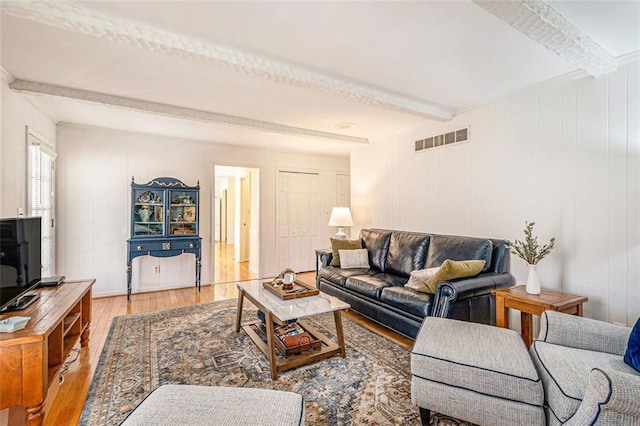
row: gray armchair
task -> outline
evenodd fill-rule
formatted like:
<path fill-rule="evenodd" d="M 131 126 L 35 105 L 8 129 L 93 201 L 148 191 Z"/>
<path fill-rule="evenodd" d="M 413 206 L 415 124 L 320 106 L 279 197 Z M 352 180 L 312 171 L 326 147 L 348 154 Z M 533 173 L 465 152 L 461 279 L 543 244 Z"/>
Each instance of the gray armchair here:
<path fill-rule="evenodd" d="M 623 359 L 631 329 L 626 327 L 586 318 L 574 316 L 553 311 L 545 311 L 541 317 L 540 332 L 530 349 L 530 354 L 542 379 L 545 392 L 545 408 L 548 425 L 640 425 L 640 373 L 624 363 Z"/>

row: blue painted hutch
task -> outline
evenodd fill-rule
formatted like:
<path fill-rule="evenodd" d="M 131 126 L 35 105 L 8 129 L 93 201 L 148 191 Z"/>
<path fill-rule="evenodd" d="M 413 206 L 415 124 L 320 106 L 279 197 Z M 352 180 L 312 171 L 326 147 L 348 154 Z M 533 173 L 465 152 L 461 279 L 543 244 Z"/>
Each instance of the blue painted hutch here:
<path fill-rule="evenodd" d="M 196 186 L 188 186 L 178 179 L 167 177 L 159 177 L 143 184 L 137 184 L 132 176 L 131 187 L 131 236 L 127 243 L 127 299 L 129 300 L 131 293 L 132 259 L 142 256 L 163 257 L 170 257 L 188 253 L 195 255 L 196 279 L 196 286 L 200 291 L 201 271 L 201 238 L 199 234 L 199 180 Z"/>

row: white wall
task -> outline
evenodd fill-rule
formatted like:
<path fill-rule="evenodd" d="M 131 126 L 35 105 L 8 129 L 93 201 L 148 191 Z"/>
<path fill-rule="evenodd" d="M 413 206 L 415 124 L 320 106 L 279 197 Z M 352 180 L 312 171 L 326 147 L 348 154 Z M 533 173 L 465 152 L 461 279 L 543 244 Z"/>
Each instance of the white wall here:
<path fill-rule="evenodd" d="M 535 231 L 542 243 L 554 235 L 557 239 L 556 249 L 537 266 L 543 286 L 588 296 L 590 301 L 585 305 L 585 316 L 633 325 L 640 312 L 640 65 L 636 61 L 600 79 L 589 78 L 528 91 L 461 114 L 448 123 L 427 123 L 390 138 L 352 149 L 351 156 L 353 232 L 369 226 L 440 233 L 521 239 L 525 220 L 536 221 Z M 414 141 L 464 126 L 470 124 L 471 142 L 413 153 Z M 512 272 L 520 284 L 526 280 L 525 263 L 512 256 Z"/>
<path fill-rule="evenodd" d="M 8 86 L 8 77 L 4 72 L 0 72 L 1 90 L 0 114 L 2 126 L 0 148 L 0 217 L 17 217 L 18 208 L 27 209 L 27 159 L 26 126 L 35 131 L 55 147 L 56 141 L 56 125 L 54 120 L 37 108 L 23 96 L 15 93 Z"/>
<path fill-rule="evenodd" d="M 259 175 L 255 169 L 250 169 L 250 185 L 251 191 L 250 195 L 251 215 L 250 220 L 251 220 L 249 232 L 249 270 L 254 273 L 259 273 L 259 259 L 260 255 L 259 244 L 260 219 L 259 204 L 260 193 L 259 192 Z"/>
<path fill-rule="evenodd" d="M 276 168 L 306 168 L 320 172 L 323 185 L 333 189 L 336 170 L 348 170 L 349 162 L 347 158 L 324 157 L 236 147 L 225 145 L 141 134 L 91 127 L 62 124 L 58 127 L 58 272 L 69 277 L 95 277 L 97 281 L 93 289 L 95 295 L 123 294 L 126 290 L 126 241 L 129 237 L 130 182 L 133 175 L 137 182 L 145 182 L 157 176 L 175 176 L 191 186 L 200 180 L 200 228 L 203 239 L 203 285 L 211 282 L 212 203 L 214 174 L 213 163 L 224 163 L 259 168 L 260 221 L 260 276 L 276 275 L 275 202 Z M 133 266 L 133 292 L 194 285 L 193 256 L 186 255 L 178 257 L 161 259 L 146 257 L 135 259 Z M 323 193 L 323 209 L 329 209 L 333 201 L 333 192 L 328 190 Z M 161 274 L 152 274 L 154 264 L 161 264 Z M 326 226 L 323 237 L 327 242 L 331 230 Z"/>

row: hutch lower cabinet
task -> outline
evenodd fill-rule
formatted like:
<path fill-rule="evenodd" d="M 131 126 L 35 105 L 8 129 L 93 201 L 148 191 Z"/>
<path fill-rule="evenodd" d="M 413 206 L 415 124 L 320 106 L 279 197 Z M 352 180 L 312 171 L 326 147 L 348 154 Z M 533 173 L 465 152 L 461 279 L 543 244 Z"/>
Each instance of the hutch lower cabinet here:
<path fill-rule="evenodd" d="M 200 291 L 201 271 L 201 238 L 199 234 L 199 183 L 195 186 L 188 186 L 178 179 L 167 177 L 158 177 L 147 183 L 139 184 L 135 183 L 133 177 L 131 184 L 131 236 L 127 243 L 127 299 L 131 295 L 132 262 L 134 258 L 142 256 L 163 257 L 171 257 L 187 253 L 195 255 L 195 285 Z"/>

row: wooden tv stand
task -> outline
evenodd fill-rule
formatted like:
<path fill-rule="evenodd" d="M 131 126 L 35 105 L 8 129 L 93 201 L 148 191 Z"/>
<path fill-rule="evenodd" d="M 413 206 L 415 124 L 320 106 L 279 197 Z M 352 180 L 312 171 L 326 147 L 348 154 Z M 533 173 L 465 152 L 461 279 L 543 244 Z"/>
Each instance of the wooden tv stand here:
<path fill-rule="evenodd" d="M 1 314 L 0 319 L 4 319 L 15 315 L 31 317 L 25 329 L 10 333 L 0 333 L 0 410 L 11 407 L 22 406 L 25 414 L 24 421 L 27 426 L 43 425 L 45 415 L 45 405 L 51 405 L 58 387 L 58 375 L 67 356 L 80 339 L 81 347 L 87 347 L 89 340 L 89 330 L 91 318 L 91 288 L 95 280 L 82 281 L 68 281 L 56 287 L 36 290 L 40 295 L 39 299 L 24 310 Z M 9 423 L 13 424 L 13 410 L 9 410 Z"/>

